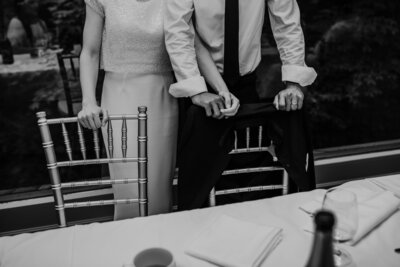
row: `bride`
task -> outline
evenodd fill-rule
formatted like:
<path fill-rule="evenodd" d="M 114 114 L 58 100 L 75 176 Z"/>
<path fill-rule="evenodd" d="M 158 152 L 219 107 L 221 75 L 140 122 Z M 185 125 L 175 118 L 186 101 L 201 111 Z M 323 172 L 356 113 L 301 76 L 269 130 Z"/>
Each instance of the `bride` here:
<path fill-rule="evenodd" d="M 108 113 L 113 114 L 136 114 L 138 106 L 148 106 L 148 135 L 149 139 L 148 148 L 149 162 L 148 179 L 149 215 L 169 212 L 171 208 L 172 179 L 175 167 L 178 120 L 178 109 L 177 100 L 167 92 L 173 82 L 173 75 L 171 65 L 164 41 L 164 26 L 165 0 L 86 0 L 86 18 L 83 39 L 83 46 L 80 58 L 80 63 L 82 94 L 82 109 L 78 115 L 79 122 L 86 128 L 95 129 L 105 125 Z M 197 60 L 206 80 L 212 84 L 216 82 L 223 82 L 209 52 L 197 37 L 196 42 Z M 228 88 L 218 95 L 213 94 L 205 95 L 210 99 L 215 110 L 217 106 L 225 110 L 225 116 L 232 116 L 236 113 L 238 105 L 232 105 L 234 98 L 229 92 Z M 130 178 L 137 173 L 137 164 L 133 163 L 109 164 L 111 179 L 119 179 Z M 130 198 L 137 195 L 137 184 L 112 185 L 115 198 Z M 138 209 L 132 205 L 123 204 L 115 206 L 114 219 L 130 218 L 138 215 Z M 103 88 L 101 106 L 97 105 L 95 97 L 95 89 L 99 64 L 103 67 L 106 72 Z M 136 138 L 128 138 L 128 157 L 134 157 L 137 150 Z M 114 147 L 120 147 L 120 132 L 114 131 Z M 136 123 L 127 124 L 130 133 L 137 133 Z M 107 134 L 103 128 L 103 135 L 106 140 Z M 121 125 L 115 125 L 113 129 L 118 129 Z M 100 114 L 103 114 L 103 121 L 100 121 Z M 214 114 L 214 118 L 223 118 Z"/>
<path fill-rule="evenodd" d="M 83 47 L 80 59 L 80 65 L 82 93 L 82 110 L 78 113 L 79 122 L 86 128 L 95 129 L 104 126 L 108 114 L 136 114 L 139 106 L 148 106 L 148 135 L 149 139 L 148 148 L 149 162 L 148 179 L 149 214 L 169 213 L 171 205 L 171 197 L 172 179 L 175 166 L 178 120 L 178 111 L 177 100 L 168 93 L 169 86 L 173 81 L 172 69 L 165 46 L 163 28 L 164 0 L 86 0 L 86 18 L 83 37 Z M 109 164 L 111 179 L 135 178 L 137 171 L 137 164 L 133 163 Z M 137 196 L 137 185 L 133 184 L 113 185 L 114 198 L 131 198 Z M 115 205 L 114 219 L 123 219 L 138 216 L 138 209 L 132 204 Z M 95 89 L 99 64 L 103 67 L 106 72 L 102 95 L 101 108 L 97 105 L 95 97 Z M 128 157 L 136 157 L 137 145 L 136 138 L 128 138 Z M 120 147 L 120 125 L 113 121 L 115 147 Z M 137 133 L 136 122 L 128 123 L 128 133 Z M 106 139 L 107 134 L 103 127 L 103 135 Z M 100 122 L 100 114 L 105 118 Z"/>

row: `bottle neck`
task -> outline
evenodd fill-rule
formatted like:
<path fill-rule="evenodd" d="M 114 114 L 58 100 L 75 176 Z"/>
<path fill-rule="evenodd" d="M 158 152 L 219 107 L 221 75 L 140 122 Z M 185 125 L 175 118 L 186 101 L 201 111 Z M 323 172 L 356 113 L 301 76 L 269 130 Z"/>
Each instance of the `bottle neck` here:
<path fill-rule="evenodd" d="M 316 231 L 310 257 L 306 267 L 334 267 L 333 248 L 333 244 L 332 231 Z"/>

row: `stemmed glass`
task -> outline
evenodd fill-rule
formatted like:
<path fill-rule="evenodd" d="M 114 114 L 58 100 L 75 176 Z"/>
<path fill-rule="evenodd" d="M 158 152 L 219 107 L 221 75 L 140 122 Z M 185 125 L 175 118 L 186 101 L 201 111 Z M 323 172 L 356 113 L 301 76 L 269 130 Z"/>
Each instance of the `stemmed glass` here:
<path fill-rule="evenodd" d="M 327 191 L 324 198 L 323 205 L 323 209 L 333 212 L 336 217 L 336 222 L 333 239 L 335 240 L 334 253 L 335 266 L 339 267 L 350 266 L 353 261 L 351 256 L 349 252 L 339 247 L 338 243 L 346 242 L 352 240 L 356 232 L 358 225 L 357 199 L 355 194 L 351 192 L 344 189 L 334 188 Z"/>

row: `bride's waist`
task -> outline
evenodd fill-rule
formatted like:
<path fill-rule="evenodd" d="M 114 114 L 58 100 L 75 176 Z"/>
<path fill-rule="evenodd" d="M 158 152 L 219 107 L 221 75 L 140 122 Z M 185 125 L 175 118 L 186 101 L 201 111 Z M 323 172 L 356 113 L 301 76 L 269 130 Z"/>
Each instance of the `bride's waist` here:
<path fill-rule="evenodd" d="M 105 59 L 102 65 L 105 71 L 109 72 L 120 73 L 155 73 L 170 72 L 172 71 L 172 67 L 169 60 L 150 61 L 144 61 L 140 62 L 136 61 L 116 60 L 107 60 Z"/>

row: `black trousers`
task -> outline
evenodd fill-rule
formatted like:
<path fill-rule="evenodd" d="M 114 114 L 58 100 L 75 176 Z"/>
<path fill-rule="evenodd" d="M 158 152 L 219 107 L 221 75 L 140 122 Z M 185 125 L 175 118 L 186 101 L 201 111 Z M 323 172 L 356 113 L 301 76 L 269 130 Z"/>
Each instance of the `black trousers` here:
<path fill-rule="evenodd" d="M 251 74 L 241 78 L 236 84 L 228 86 L 232 93 L 240 99 L 241 107 L 235 118 L 219 120 L 207 117 L 203 108 L 189 104 L 184 115 L 178 154 L 179 179 L 178 186 L 178 210 L 186 210 L 204 207 L 207 202 L 210 191 L 216 184 L 231 160 L 229 153 L 233 147 L 233 129 L 244 122 L 256 125 L 267 122 L 272 123 L 269 128 L 268 136 L 274 140 L 279 160 L 287 167 L 290 176 L 294 176 L 299 181 L 305 181 L 305 183 L 300 182 L 302 190 L 312 189 L 316 179 L 308 178 L 305 168 L 301 168 L 305 163 L 305 156 L 307 149 L 304 134 L 300 135 L 300 138 L 295 137 L 296 149 L 291 146 L 293 134 L 287 135 L 282 134 L 289 132 L 300 133 L 299 128 L 303 129 L 302 112 L 277 112 L 271 102 L 261 102 L 256 91 L 256 74 Z M 299 138 L 302 149 L 296 145 Z M 292 157 L 293 151 L 298 157 Z"/>

